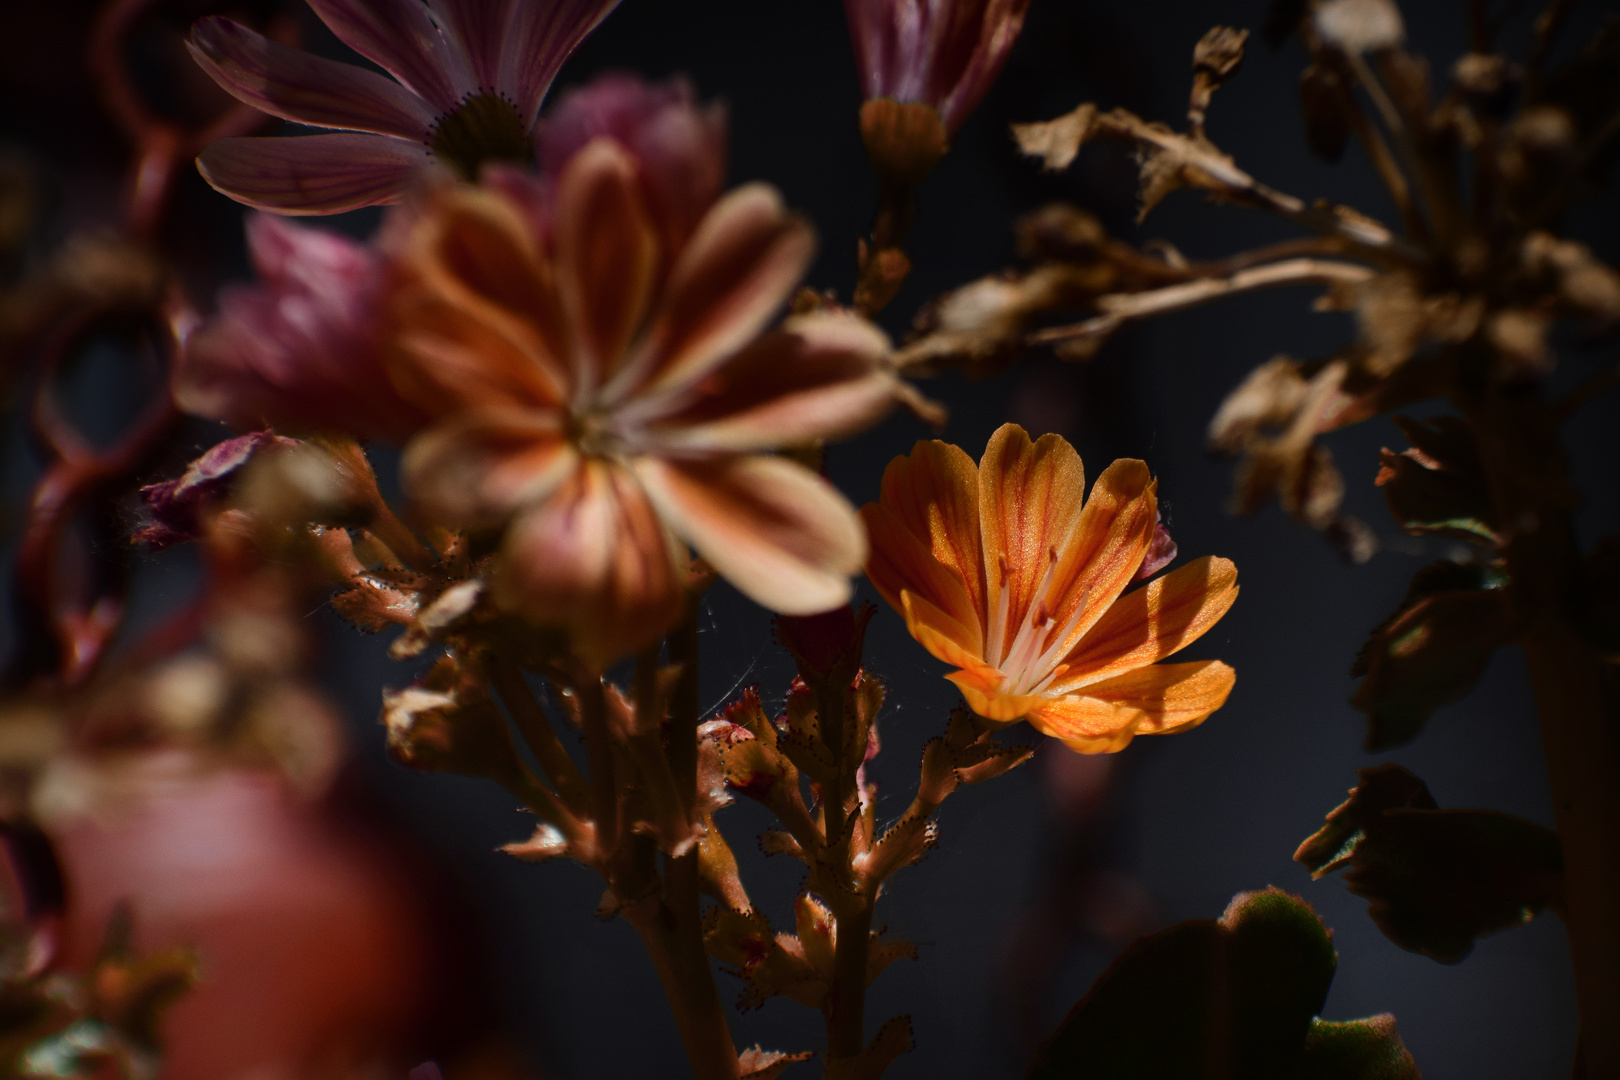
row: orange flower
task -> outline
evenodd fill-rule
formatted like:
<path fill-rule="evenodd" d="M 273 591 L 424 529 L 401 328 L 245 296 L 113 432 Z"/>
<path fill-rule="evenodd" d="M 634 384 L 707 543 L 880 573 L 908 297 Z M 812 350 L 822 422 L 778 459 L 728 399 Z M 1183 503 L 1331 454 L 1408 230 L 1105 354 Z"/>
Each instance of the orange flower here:
<path fill-rule="evenodd" d="M 1219 661 L 1157 664 L 1206 632 L 1229 608 L 1237 594 L 1235 565 L 1224 559 L 1206 556 L 1126 594 L 1152 544 L 1157 517 L 1156 484 L 1141 460 L 1118 459 L 1097 479 L 1087 500 L 1082 462 L 1070 444 L 1054 434 L 1032 442 L 1022 428 L 1007 423 L 993 435 L 978 468 L 961 448 L 938 441 L 918 443 L 910 456 L 894 459 L 884 474 L 880 501 L 862 508 L 872 545 L 866 573 L 889 603 L 904 615 L 909 632 L 935 656 L 961 669 L 950 675 L 976 713 L 998 723 L 1027 718 L 1034 727 L 1082 753 L 1117 752 L 1137 734 L 1162 734 L 1195 726 L 1224 703 L 1234 683 L 1234 670 Z"/>
<path fill-rule="evenodd" d="M 854 316 L 824 313 L 795 317 L 765 332 L 812 258 L 813 236 L 766 185 L 746 185 L 679 221 L 651 192 L 650 164 L 610 137 L 588 141 L 542 186 L 511 176 L 492 188 L 446 187 L 434 192 L 416 220 L 399 230 L 390 375 L 403 397 L 440 418 L 407 445 L 403 461 L 406 489 L 430 519 L 454 527 L 505 528 L 492 585 L 498 600 L 540 622 L 568 627 L 582 653 L 602 664 L 656 640 L 683 609 L 687 543 L 742 592 L 776 612 L 805 615 L 842 604 L 866 553 L 855 509 L 817 474 L 769 450 L 853 432 L 877 419 L 892 401 L 893 381 L 876 363 L 889 347 L 881 332 Z"/>

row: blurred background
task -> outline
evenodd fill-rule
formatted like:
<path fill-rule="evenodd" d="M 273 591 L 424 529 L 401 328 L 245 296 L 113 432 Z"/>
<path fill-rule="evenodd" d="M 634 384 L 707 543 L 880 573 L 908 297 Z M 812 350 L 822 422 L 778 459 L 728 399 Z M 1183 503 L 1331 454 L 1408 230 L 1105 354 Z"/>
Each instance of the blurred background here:
<path fill-rule="evenodd" d="M 1395 754 L 1366 755 L 1348 668 L 1366 633 L 1395 608 L 1413 571 L 1445 548 L 1395 531 L 1372 483 L 1380 445 L 1401 445 L 1393 424 L 1377 421 L 1328 437 L 1348 484 L 1347 509 L 1374 526 L 1383 549 L 1358 567 L 1274 509 L 1244 521 L 1226 514 L 1232 466 L 1207 457 L 1203 434 L 1218 402 L 1253 366 L 1280 352 L 1304 359 L 1329 353 L 1351 331 L 1347 316 L 1311 314 L 1309 290 L 1282 290 L 1175 315 L 1123 333 L 1083 366 L 1034 353 L 990 378 L 938 377 L 924 387 L 952 409 L 945 436 L 978 457 L 991 430 L 1007 419 L 1073 440 L 1093 475 L 1116 456 L 1147 459 L 1183 557 L 1217 553 L 1237 561 L 1243 593 L 1232 613 L 1185 658 L 1223 658 L 1240 673 L 1229 704 L 1198 730 L 1097 759 L 1044 744 L 1032 765 L 945 804 L 939 848 L 886 891 L 878 920 L 919 946 L 920 960 L 891 967 L 872 989 L 869 1024 L 909 1011 L 918 1044 L 888 1075 L 1018 1077 L 1041 1039 L 1130 939 L 1181 919 L 1217 916 L 1235 892 L 1273 884 L 1305 896 L 1334 931 L 1340 963 L 1325 1015 L 1338 1020 L 1389 1011 L 1429 1080 L 1530 1080 L 1568 1076 L 1576 1023 L 1567 944 L 1554 917 L 1482 941 L 1462 965 L 1446 967 L 1390 944 L 1336 877 L 1315 883 L 1289 857 L 1368 764 L 1394 759 L 1423 777 L 1442 807 L 1490 807 L 1553 824 L 1528 682 L 1516 651 L 1499 652 L 1477 691 Z M 577 865 L 524 865 L 493 851 L 529 830 L 493 784 L 405 771 L 384 756 L 378 688 L 407 683 L 419 670 L 387 659 L 388 634 L 368 638 L 319 609 L 296 620 L 314 639 L 306 670 L 332 701 L 333 764 L 317 798 L 297 797 L 249 769 L 202 780 L 156 755 L 122 770 L 118 800 L 62 817 L 66 949 L 81 960 L 93 953 L 114 901 L 132 896 L 138 939 L 152 947 L 200 940 L 203 986 L 171 1013 L 170 1078 L 383 1075 L 437 1055 L 451 1078 L 681 1076 L 680 1045 L 651 969 L 628 925 L 593 919 L 601 883 Z M 1215 257 L 1290 235 L 1279 221 L 1178 193 L 1137 226 L 1134 163 L 1119 147 L 1089 147 L 1065 175 L 1045 175 L 1015 154 L 1007 124 L 1052 117 L 1087 99 L 1180 125 L 1194 42 L 1216 22 L 1259 30 L 1261 0 L 1034 0 L 1024 34 L 1002 76 L 924 189 L 909 247 L 917 269 L 884 318 L 896 338 L 928 298 L 1015 261 L 1012 219 L 1054 198 L 1081 203 L 1127 239 L 1164 238 L 1190 258 Z M 607 69 L 690 77 L 701 97 L 729 104 L 733 180 L 767 179 L 817 225 L 822 247 L 809 284 L 847 294 L 876 195 L 855 125 L 860 96 L 841 5 L 831 0 L 626 0 L 563 70 L 558 89 Z M 40 193 L 12 278 L 64 239 L 114 221 L 128 149 L 101 109 L 85 65 L 90 0 L 4 0 L 0 55 L 0 157 Z M 1243 73 L 1216 95 L 1209 136 L 1267 185 L 1395 219 L 1370 167 L 1353 151 L 1332 167 L 1308 154 L 1294 89 L 1305 56 L 1297 41 L 1272 49 L 1254 38 Z M 942 729 L 957 693 L 889 609 L 879 604 L 866 659 L 891 687 L 876 767 L 882 816 L 906 806 L 922 743 Z M 715 708 L 749 683 L 779 701 L 793 668 L 771 641 L 769 617 L 723 585 L 710 592 L 703 619 L 703 700 Z M 140 62 L 165 72 L 175 114 L 217 110 L 219 93 L 199 72 L 176 77 L 188 21 L 203 14 L 286 15 L 316 52 L 346 54 L 300 2 L 230 6 L 178 0 L 155 5 L 136 40 Z M 247 274 L 238 207 L 187 174 L 168 223 L 198 299 Z M 1620 529 L 1620 429 L 1613 394 L 1571 425 L 1584 542 Z M 65 392 L 86 427 L 116 430 L 135 411 L 153 376 L 111 347 L 80 361 Z M 200 587 L 201 566 L 185 548 L 151 555 L 130 548 L 132 641 Z M 856 503 L 875 497 L 883 464 L 931 432 L 899 414 L 875 431 L 828 451 L 829 474 Z M 799 872 L 753 850 L 766 818 L 742 803 L 720 814 L 757 901 L 783 927 Z M 795 1051 L 821 1043 L 821 1017 L 783 998 L 732 1021 L 739 1044 Z M 40 470 L 13 393 L 0 446 L 8 559 L 16 551 L 18 512 Z M 1442 73 L 1463 49 L 1464 3 L 1407 4 L 1409 40 Z M 1612 264 L 1620 255 L 1620 207 L 1612 197 L 1579 207 L 1568 231 Z M 167 478 L 224 431 L 193 423 L 143 482 Z M 1565 41 L 1581 41 L 1615 4 L 1585 3 Z M 367 236 L 380 216 L 363 210 L 326 224 Z M 0 646 L 14 662 L 31 644 L 8 622 Z M 1596 361 L 1574 354 L 1564 364 L 1573 379 Z M 386 485 L 396 460 L 383 448 L 375 458 Z"/>

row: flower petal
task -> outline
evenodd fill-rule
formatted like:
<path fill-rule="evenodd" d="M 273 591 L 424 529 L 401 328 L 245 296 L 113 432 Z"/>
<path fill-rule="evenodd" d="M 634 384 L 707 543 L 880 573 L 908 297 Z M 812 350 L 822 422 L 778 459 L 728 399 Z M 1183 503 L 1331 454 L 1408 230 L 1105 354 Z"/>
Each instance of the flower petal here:
<path fill-rule="evenodd" d="M 466 61 L 472 89 L 498 92 L 501 55 L 509 40 L 508 29 L 514 0 L 426 0 L 436 21 Z M 517 0 L 519 6 L 531 7 L 542 6 L 533 0 Z"/>
<path fill-rule="evenodd" d="M 868 576 L 894 607 L 899 610 L 901 589 L 910 589 L 950 614 L 963 625 L 977 627 L 981 634 L 985 625 L 985 574 L 980 536 L 977 466 L 959 447 L 936 440 L 917 442 L 909 456 L 894 459 L 884 471 L 879 504 L 869 504 L 862 512 L 872 532 L 873 553 L 867 565 Z M 982 657 L 982 639 L 972 647 Z"/>
<path fill-rule="evenodd" d="M 953 673 L 945 677 L 958 687 L 970 709 L 983 718 L 1002 723 L 1008 723 L 1021 719 L 1050 700 L 1042 695 L 1014 695 L 1001 692 L 1003 677 L 999 670 L 981 664 L 974 668 Z"/>
<path fill-rule="evenodd" d="M 430 161 L 425 146 L 392 137 L 372 134 L 346 133 L 295 137 L 229 137 L 212 142 L 196 159 L 203 178 L 224 195 L 255 208 L 293 215 L 333 214 L 367 206 L 399 202 L 413 175 Z"/>
<path fill-rule="evenodd" d="M 1061 694 L 1158 661 L 1180 650 L 1202 636 L 1223 616 L 1235 600 L 1238 592 L 1236 566 L 1229 560 L 1207 555 L 1120 597 L 1093 626 L 1062 664 L 1066 670 L 1051 687 L 1051 692 Z"/>
<path fill-rule="evenodd" d="M 591 142 L 570 160 L 559 181 L 556 220 L 556 251 L 558 282 L 564 311 L 574 332 L 576 361 L 574 393 L 578 399 L 592 393 L 619 365 L 645 317 L 654 290 L 658 256 L 657 237 L 636 181 L 636 162 L 619 144 L 601 137 Z"/>
<path fill-rule="evenodd" d="M 579 457 L 563 434 L 561 416 L 525 410 L 491 409 L 456 414 L 411 440 L 401 461 L 405 490 L 435 523 L 454 528 L 500 523 L 524 505 L 543 501 L 579 469 Z"/>
<path fill-rule="evenodd" d="M 400 82 L 428 102 L 439 113 L 451 111 L 462 97 L 478 89 L 465 60 L 433 23 L 427 6 L 419 0 L 309 0 L 309 5 L 340 40 L 393 75 Z"/>
<path fill-rule="evenodd" d="M 519 0 L 505 32 L 498 87 L 510 96 L 527 126 L 532 126 L 538 114 L 541 103 L 562 65 L 580 43 L 619 4 L 617 0 Z"/>
<path fill-rule="evenodd" d="M 787 213 L 776 190 L 764 184 L 750 184 L 728 193 L 705 216 L 675 264 L 651 333 L 638 350 L 638 357 L 608 391 L 616 399 L 635 393 L 658 394 L 695 384 L 715 369 L 726 357 L 756 337 L 802 278 L 814 254 L 814 234 L 807 224 Z"/>
<path fill-rule="evenodd" d="M 434 113 L 420 97 L 380 74 L 352 65 L 325 59 L 269 39 L 224 17 L 210 16 L 195 23 L 187 45 L 197 63 L 222 87 L 244 103 L 277 117 L 314 126 L 370 132 L 421 141 L 434 123 Z"/>
<path fill-rule="evenodd" d="M 680 617 L 685 604 L 684 567 L 677 560 L 676 543 L 633 476 L 619 466 L 588 459 L 548 498 L 522 515 L 508 528 L 493 581 L 497 601 L 537 622 L 567 627 L 581 653 L 600 668 L 655 641 Z"/>
<path fill-rule="evenodd" d="M 567 335 L 551 267 L 541 250 L 530 219 L 513 200 L 480 190 L 449 186 L 436 192 L 400 245 L 399 258 L 404 271 L 395 299 L 396 336 L 402 348 L 393 368 L 396 380 L 427 407 L 443 409 L 457 403 L 472 406 L 497 403 L 546 407 L 563 403 L 568 396 Z"/>
<path fill-rule="evenodd" d="M 751 455 L 713 461 L 683 462 L 648 457 L 637 460 L 636 469 L 661 514 L 717 571 L 751 599 L 776 612 L 791 615 L 819 613 L 849 601 L 851 575 L 858 571 L 866 555 L 865 537 L 853 508 L 824 480 L 798 464 L 779 458 Z"/>
<path fill-rule="evenodd" d="M 909 590 L 900 593 L 898 606 L 904 615 L 908 632 L 935 657 L 955 667 L 972 672 L 986 680 L 992 690 L 1001 680 L 1000 673 L 985 663 L 979 655 L 978 643 L 981 635 L 977 625 L 962 622 L 921 596 Z"/>
<path fill-rule="evenodd" d="M 690 393 L 673 397 L 680 410 L 655 420 L 639 435 L 662 452 L 732 452 L 766 449 L 849 435 L 868 427 L 888 411 L 895 398 L 895 378 L 877 365 L 890 348 L 886 336 L 870 323 L 853 315 L 825 313 L 797 317 L 738 353 Z M 633 401 L 619 414 L 627 419 L 669 408 L 655 399 L 649 402 Z M 679 399 L 700 395 L 686 403 Z"/>
<path fill-rule="evenodd" d="M 1235 681 L 1235 671 L 1219 660 L 1143 667 L 1086 688 L 1083 693 L 1059 698 L 1028 714 L 1031 725 L 1082 753 L 1113 752 L 1123 748 L 1137 734 L 1167 734 L 1195 726 L 1224 704 Z"/>
<path fill-rule="evenodd" d="M 1053 593 L 1063 599 L 1052 617 L 1059 627 L 1075 619 L 1065 647 L 1070 651 L 1104 615 L 1132 580 L 1152 543 L 1157 516 L 1156 485 L 1143 461 L 1121 458 L 1112 463 L 1095 482 L 1070 542 L 1060 552 Z M 1085 610 L 1076 614 L 1083 603 Z"/>
<path fill-rule="evenodd" d="M 1056 607 L 1055 598 L 1070 599 L 1065 591 L 1037 594 L 1046 578 L 1056 551 L 1061 564 L 1085 536 L 1076 533 L 1084 502 L 1084 468 L 1078 455 L 1063 437 L 1048 433 L 1032 443 L 1022 426 L 1004 423 L 991 437 L 979 467 L 977 488 L 986 580 L 986 612 L 990 617 L 986 660 L 1000 664 L 999 649 L 1009 646 L 1036 602 Z M 1051 612 L 1053 631 L 1061 627 L 1069 612 Z"/>

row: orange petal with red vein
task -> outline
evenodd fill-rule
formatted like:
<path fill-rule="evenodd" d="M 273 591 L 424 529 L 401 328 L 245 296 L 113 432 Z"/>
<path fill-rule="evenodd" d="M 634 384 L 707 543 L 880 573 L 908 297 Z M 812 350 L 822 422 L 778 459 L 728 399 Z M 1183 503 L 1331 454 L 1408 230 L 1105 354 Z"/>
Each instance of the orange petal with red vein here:
<path fill-rule="evenodd" d="M 1062 694 L 1159 661 L 1183 648 L 1205 634 L 1229 609 L 1238 594 L 1236 566 L 1229 560 L 1207 555 L 1120 597 L 1093 626 L 1076 648 L 1063 662 L 1066 671 L 1050 688 L 1053 693 Z"/>
<path fill-rule="evenodd" d="M 563 434 L 560 417 L 531 410 L 495 409 L 456 414 L 413 439 L 402 457 L 404 487 L 428 517 L 439 524 L 454 527 L 497 524 L 522 507 L 548 497 L 580 466 L 579 456 Z"/>
<path fill-rule="evenodd" d="M 904 594 L 909 593 L 943 612 L 963 634 L 955 642 L 976 657 L 981 656 L 983 649 L 982 616 L 960 575 L 940 562 L 929 549 L 927 534 L 920 536 L 910 530 L 890 508 L 882 504 L 869 503 L 859 511 L 867 530 L 870 547 L 866 568 L 868 579 L 897 611 L 905 612 Z"/>
<path fill-rule="evenodd" d="M 1008 589 L 1007 641 L 1024 620 L 1050 564 L 1050 550 L 1057 549 L 1060 561 L 1081 518 L 1085 490 L 1084 469 L 1078 454 L 1063 437 L 1048 433 L 1032 443 L 1022 426 L 1003 424 L 990 439 L 979 468 L 977 491 L 984 563 L 987 569 L 986 611 L 992 615 L 999 609 L 1001 588 Z M 1005 558 L 1008 577 L 1003 587 L 998 569 Z"/>
<path fill-rule="evenodd" d="M 1136 734 L 1166 734 L 1195 726 L 1224 704 L 1236 680 L 1233 669 L 1218 660 L 1143 667 L 1085 688 L 1081 693 L 1053 699 L 1028 715 L 1035 728 L 1085 753 L 1110 752 L 1121 748 Z"/>
<path fill-rule="evenodd" d="M 976 620 L 982 625 L 985 619 L 986 571 L 981 547 L 979 506 L 977 498 L 978 468 L 968 455 L 955 445 L 935 440 L 917 442 L 909 456 L 895 458 L 884 472 L 879 503 L 931 554 L 931 559 L 954 577 L 967 596 Z M 930 586 L 931 577 L 922 571 L 924 564 L 898 550 L 873 563 L 881 576 L 888 576 L 887 565 L 894 565 L 905 580 L 893 589 L 895 607 L 900 587 L 915 589 L 965 622 L 969 621 L 947 591 Z"/>
<path fill-rule="evenodd" d="M 722 575 L 747 596 L 775 612 L 794 615 L 819 613 L 848 602 L 851 576 L 858 571 L 866 555 L 865 536 L 855 511 L 830 484 L 804 467 L 782 458 L 750 455 L 712 461 L 684 461 L 646 457 L 637 459 L 635 469 L 664 518 Z"/>
<path fill-rule="evenodd" d="M 657 283 L 659 248 L 657 233 L 636 180 L 636 161 L 614 141 L 599 137 L 571 158 L 558 183 L 555 244 L 558 285 L 564 311 L 575 336 L 577 394 L 601 386 L 625 360 L 630 345 L 644 323 Z"/>
<path fill-rule="evenodd" d="M 976 625 L 963 623 L 915 592 L 908 590 L 901 593 L 901 608 L 908 630 L 916 640 L 937 658 L 956 667 L 979 672 L 992 687 L 1001 681 L 1001 675 L 981 659 L 977 644 L 981 635 Z"/>
<path fill-rule="evenodd" d="M 1054 575 L 1056 592 L 1064 600 L 1052 614 L 1055 623 L 1064 626 L 1081 604 L 1086 605 L 1069 636 L 1071 649 L 1109 609 L 1135 576 L 1151 542 L 1157 517 L 1156 486 L 1144 462 L 1132 458 L 1113 461 L 1094 482 L 1070 542 L 1059 550 L 1059 565 Z"/>

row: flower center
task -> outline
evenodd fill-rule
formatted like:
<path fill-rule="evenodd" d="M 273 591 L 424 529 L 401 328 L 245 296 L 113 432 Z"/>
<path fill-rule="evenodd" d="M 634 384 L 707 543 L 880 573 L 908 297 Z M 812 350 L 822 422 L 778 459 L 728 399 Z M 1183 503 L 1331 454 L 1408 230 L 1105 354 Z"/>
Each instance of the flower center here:
<path fill-rule="evenodd" d="M 609 414 L 598 409 L 569 415 L 567 435 L 583 456 L 610 459 L 618 459 L 624 457 L 628 449 L 628 441 L 609 423 Z"/>
<path fill-rule="evenodd" d="M 487 91 L 469 95 L 454 109 L 439 118 L 427 135 L 426 144 L 436 157 L 456 170 L 465 180 L 476 181 L 480 167 L 487 161 L 506 161 L 521 162 L 533 160 L 534 147 L 517 108 L 502 95 Z"/>
<path fill-rule="evenodd" d="M 1058 662 L 1067 650 L 1068 640 L 1086 612 L 1088 598 L 1084 597 L 1064 625 L 1053 634 L 1049 599 L 1062 600 L 1051 597 L 1059 556 L 1055 547 L 1048 550 L 1048 566 L 1030 601 L 1029 607 L 1011 642 L 1007 643 L 1011 596 L 1009 565 L 1004 555 L 999 559 L 1000 585 L 997 608 L 992 621 L 987 659 L 1003 673 L 1002 692 L 1014 695 L 1042 693 L 1062 673 Z"/>

